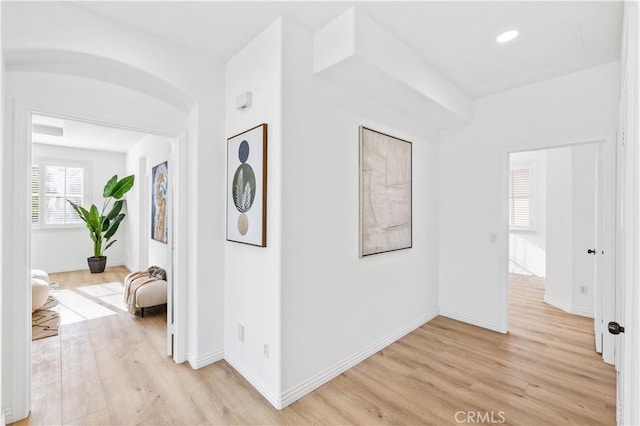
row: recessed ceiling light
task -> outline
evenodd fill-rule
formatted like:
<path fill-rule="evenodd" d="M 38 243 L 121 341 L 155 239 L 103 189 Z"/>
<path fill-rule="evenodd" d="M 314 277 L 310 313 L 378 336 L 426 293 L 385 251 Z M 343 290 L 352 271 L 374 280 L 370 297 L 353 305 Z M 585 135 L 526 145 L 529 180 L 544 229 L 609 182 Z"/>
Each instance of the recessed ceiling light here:
<path fill-rule="evenodd" d="M 504 32 L 497 37 L 496 40 L 499 43 L 506 43 L 518 37 L 519 33 L 517 30 L 510 30 L 505 32 Z"/>

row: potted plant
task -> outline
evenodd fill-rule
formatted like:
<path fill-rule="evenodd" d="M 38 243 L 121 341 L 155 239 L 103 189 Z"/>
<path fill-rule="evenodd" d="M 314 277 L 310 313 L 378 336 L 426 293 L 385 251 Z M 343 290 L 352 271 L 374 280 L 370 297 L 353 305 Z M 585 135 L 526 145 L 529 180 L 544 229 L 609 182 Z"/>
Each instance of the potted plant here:
<path fill-rule="evenodd" d="M 76 204 L 69 200 L 67 200 L 85 223 L 87 227 L 94 246 L 94 255 L 87 259 L 91 273 L 100 273 L 104 271 L 106 264 L 106 257 L 103 252 L 113 245 L 117 240 L 110 241 L 116 232 L 125 215 L 121 212 L 124 202 L 121 198 L 133 187 L 135 176 L 131 175 L 118 180 L 118 175 L 114 175 L 106 184 L 103 191 L 104 202 L 101 212 L 94 203 L 88 210 L 83 207 Z M 112 200 L 117 200 L 111 206 Z"/>

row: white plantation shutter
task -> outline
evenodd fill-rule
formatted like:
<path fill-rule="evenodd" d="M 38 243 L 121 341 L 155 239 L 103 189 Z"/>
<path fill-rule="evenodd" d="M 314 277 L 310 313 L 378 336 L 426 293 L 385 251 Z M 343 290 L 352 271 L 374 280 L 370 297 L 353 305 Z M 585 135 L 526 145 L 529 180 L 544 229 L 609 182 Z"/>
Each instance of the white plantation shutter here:
<path fill-rule="evenodd" d="M 530 229 L 532 225 L 532 179 L 533 175 L 531 167 L 518 167 L 510 169 L 509 210 L 509 221 L 511 229 Z"/>
<path fill-rule="evenodd" d="M 53 166 L 47 165 L 45 168 L 45 208 L 44 215 L 45 225 L 53 225 L 74 224 L 83 223 L 77 214 L 66 200 L 68 199 L 76 203 L 82 204 L 84 189 L 84 169 L 79 167 L 73 167 Z"/>
<path fill-rule="evenodd" d="M 37 165 L 33 165 L 31 172 L 31 221 L 32 225 L 38 225 L 40 218 L 40 180 L 39 173 L 40 167 Z"/>
<path fill-rule="evenodd" d="M 32 165 L 32 225 L 49 226 L 83 224 L 82 220 L 66 200 L 70 200 L 77 204 L 83 205 L 87 196 L 85 186 L 88 168 L 80 166 L 69 166 L 45 163 Z"/>

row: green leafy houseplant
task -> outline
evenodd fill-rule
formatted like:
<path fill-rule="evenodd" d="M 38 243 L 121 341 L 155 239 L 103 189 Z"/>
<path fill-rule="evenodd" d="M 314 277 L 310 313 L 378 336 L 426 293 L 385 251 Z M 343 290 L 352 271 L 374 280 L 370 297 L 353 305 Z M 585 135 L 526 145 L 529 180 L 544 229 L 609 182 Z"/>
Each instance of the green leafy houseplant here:
<path fill-rule="evenodd" d="M 97 272 L 92 267 L 92 259 L 98 258 L 102 258 L 102 272 L 106 263 L 106 259 L 103 252 L 113 245 L 117 240 L 110 241 L 116 232 L 125 215 L 121 212 L 124 202 L 122 198 L 133 186 L 135 176 L 131 175 L 118 180 L 118 175 L 114 175 L 106 184 L 103 191 L 104 202 L 101 212 L 94 203 L 88 210 L 78 205 L 69 200 L 67 200 L 85 223 L 93 242 L 94 250 L 94 256 L 87 259 L 92 272 Z"/>

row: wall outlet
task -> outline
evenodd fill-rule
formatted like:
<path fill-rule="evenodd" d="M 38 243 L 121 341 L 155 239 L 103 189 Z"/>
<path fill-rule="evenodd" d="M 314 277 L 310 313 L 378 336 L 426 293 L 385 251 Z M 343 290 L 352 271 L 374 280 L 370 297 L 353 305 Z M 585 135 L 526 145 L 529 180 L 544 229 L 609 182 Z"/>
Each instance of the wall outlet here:
<path fill-rule="evenodd" d="M 238 324 L 238 338 L 240 342 L 244 342 L 244 327 L 242 324 Z"/>
<path fill-rule="evenodd" d="M 489 236 L 489 243 L 492 244 L 497 244 L 497 235 L 495 233 L 491 233 Z"/>
<path fill-rule="evenodd" d="M 264 357 L 268 359 L 269 357 L 269 344 L 267 343 L 266 342 L 263 346 L 263 351 Z"/>
<path fill-rule="evenodd" d="M 579 293 L 582 294 L 586 294 L 588 293 L 588 289 L 587 286 L 583 285 L 582 285 L 580 286 L 579 287 Z"/>

